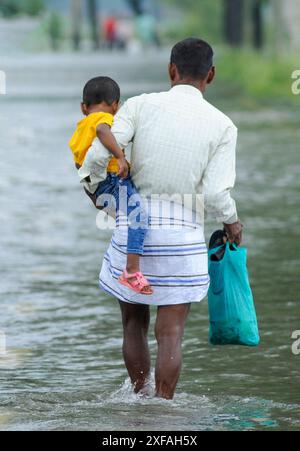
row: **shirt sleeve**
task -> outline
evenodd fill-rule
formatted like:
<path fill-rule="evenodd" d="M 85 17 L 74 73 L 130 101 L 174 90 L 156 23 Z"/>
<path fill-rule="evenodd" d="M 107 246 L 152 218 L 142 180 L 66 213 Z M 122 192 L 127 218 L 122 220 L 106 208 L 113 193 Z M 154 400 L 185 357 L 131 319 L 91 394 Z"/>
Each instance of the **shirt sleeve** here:
<path fill-rule="evenodd" d="M 103 115 L 99 121 L 97 123 L 96 127 L 101 124 L 106 124 L 110 127 L 112 127 L 114 122 L 114 116 L 112 114 L 106 113 L 107 114 L 103 114 Z"/>
<path fill-rule="evenodd" d="M 231 195 L 231 191 L 234 187 L 236 178 L 236 161 L 237 129 L 233 124 L 228 126 L 219 144 L 211 156 L 203 178 L 203 185 L 204 203 L 206 211 L 218 221 L 227 224 L 234 224 L 238 219 L 236 204 Z"/>
<path fill-rule="evenodd" d="M 122 107 L 118 113 L 115 117 L 114 124 L 112 128 L 112 131 L 120 147 L 124 149 L 132 142 L 136 132 L 137 124 L 138 113 L 141 102 L 142 96 L 129 99 Z"/>

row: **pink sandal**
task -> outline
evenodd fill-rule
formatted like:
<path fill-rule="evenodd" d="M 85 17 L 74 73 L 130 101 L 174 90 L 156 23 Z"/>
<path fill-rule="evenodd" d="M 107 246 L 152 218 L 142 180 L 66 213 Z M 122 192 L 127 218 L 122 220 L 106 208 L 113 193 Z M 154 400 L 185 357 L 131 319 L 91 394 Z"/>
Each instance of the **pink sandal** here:
<path fill-rule="evenodd" d="M 135 292 L 142 295 L 152 295 L 153 291 L 149 283 L 142 273 L 138 272 L 134 274 L 130 274 L 125 270 L 122 275 L 118 278 L 119 283 L 125 286 Z M 149 287 L 152 290 L 148 292 L 143 291 L 144 289 Z"/>

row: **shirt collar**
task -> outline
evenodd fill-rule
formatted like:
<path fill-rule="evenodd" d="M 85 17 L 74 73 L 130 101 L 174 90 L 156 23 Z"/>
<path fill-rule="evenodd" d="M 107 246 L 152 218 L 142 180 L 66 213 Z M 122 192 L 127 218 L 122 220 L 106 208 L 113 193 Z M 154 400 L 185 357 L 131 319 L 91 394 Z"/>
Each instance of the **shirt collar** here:
<path fill-rule="evenodd" d="M 182 85 L 177 85 L 171 88 L 171 91 L 181 92 L 189 95 L 193 95 L 195 96 L 197 95 L 203 98 L 203 95 L 201 91 L 195 87 L 191 85 L 185 84 L 180 84 Z"/>

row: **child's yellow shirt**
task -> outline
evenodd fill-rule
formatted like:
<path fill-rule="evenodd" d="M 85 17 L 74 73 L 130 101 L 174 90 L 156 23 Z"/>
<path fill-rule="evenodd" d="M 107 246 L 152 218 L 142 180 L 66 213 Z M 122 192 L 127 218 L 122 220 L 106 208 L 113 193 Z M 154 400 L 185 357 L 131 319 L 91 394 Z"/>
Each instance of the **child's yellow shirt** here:
<path fill-rule="evenodd" d="M 84 162 L 87 153 L 97 135 L 96 131 L 99 124 L 106 124 L 112 127 L 114 121 L 114 117 L 111 113 L 97 112 L 89 115 L 78 123 L 77 128 L 69 143 L 71 149 L 73 153 L 75 163 L 80 166 L 82 166 Z M 119 173 L 119 168 L 117 159 L 113 157 L 110 161 L 108 168 L 108 172 L 113 173 Z"/>

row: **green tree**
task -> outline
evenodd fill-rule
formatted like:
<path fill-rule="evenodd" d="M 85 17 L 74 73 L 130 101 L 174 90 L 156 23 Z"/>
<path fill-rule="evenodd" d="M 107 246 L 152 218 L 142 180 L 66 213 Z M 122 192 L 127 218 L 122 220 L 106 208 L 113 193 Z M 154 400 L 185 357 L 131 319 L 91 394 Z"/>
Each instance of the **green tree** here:
<path fill-rule="evenodd" d="M 80 49 L 81 39 L 82 37 L 81 30 L 83 22 L 83 10 L 84 2 L 81 0 L 71 0 L 71 11 L 72 35 L 73 47 L 76 52 Z M 100 45 L 100 34 L 98 16 L 99 6 L 97 0 L 87 0 L 88 16 L 90 26 L 91 30 L 91 35 L 94 47 L 94 49 L 99 49 Z"/>
<path fill-rule="evenodd" d="M 5 17 L 11 17 L 20 14 L 26 14 L 32 16 L 36 16 L 40 14 L 44 9 L 45 5 L 43 0 L 0 0 L 0 13 Z"/>
<path fill-rule="evenodd" d="M 60 15 L 56 12 L 51 12 L 49 16 L 48 27 L 47 26 L 50 39 L 51 47 L 54 51 L 55 51 L 59 50 L 61 42 L 64 36 L 64 28 L 62 19 Z"/>
<path fill-rule="evenodd" d="M 163 0 L 165 4 L 176 7 L 183 12 L 183 18 L 181 23 L 177 23 L 169 30 L 168 34 L 172 40 L 189 36 L 197 36 L 214 42 L 222 40 L 222 28 L 223 6 L 223 0 Z"/>
<path fill-rule="evenodd" d="M 294 51 L 300 49 L 300 36 L 299 32 L 300 20 L 300 13 L 299 0 L 272 0 L 271 4 L 273 9 L 274 14 L 275 30 L 275 42 L 278 53 L 279 52 L 284 49 L 284 50 L 289 49 Z"/>
<path fill-rule="evenodd" d="M 127 0 L 127 1 L 129 5 L 132 9 L 136 15 L 141 15 L 143 12 L 142 0 Z"/>
<path fill-rule="evenodd" d="M 44 0 L 23 0 L 22 3 L 23 7 L 22 8 L 24 13 L 29 15 L 32 16 L 37 16 L 43 11 L 45 7 Z"/>
<path fill-rule="evenodd" d="M 243 45 L 244 41 L 245 25 L 245 5 L 244 0 L 224 0 L 224 29 L 226 42 L 233 47 L 237 47 Z"/>
<path fill-rule="evenodd" d="M 88 0 L 88 13 L 91 30 L 91 34 L 93 43 L 94 45 L 94 49 L 96 50 L 100 48 L 100 35 L 99 31 L 98 10 L 98 4 L 97 0 Z"/>
<path fill-rule="evenodd" d="M 252 0 L 252 11 L 253 33 L 253 45 L 257 50 L 261 49 L 264 45 L 264 33 L 263 12 L 264 0 Z"/>
<path fill-rule="evenodd" d="M 0 14 L 5 17 L 10 17 L 16 15 L 20 11 L 19 6 L 20 8 L 19 1 L 17 0 L 0 0 Z"/>
<path fill-rule="evenodd" d="M 72 31 L 72 35 L 73 47 L 76 52 L 80 49 L 81 37 L 81 25 L 83 12 L 82 11 L 82 0 L 71 0 L 71 13 Z"/>

